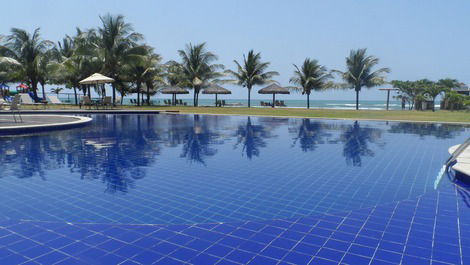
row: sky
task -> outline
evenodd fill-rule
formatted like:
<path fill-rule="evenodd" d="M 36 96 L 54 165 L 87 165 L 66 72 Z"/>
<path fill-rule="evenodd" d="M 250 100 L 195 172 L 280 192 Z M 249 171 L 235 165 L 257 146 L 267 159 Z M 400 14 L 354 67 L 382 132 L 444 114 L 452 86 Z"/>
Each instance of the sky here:
<path fill-rule="evenodd" d="M 0 34 L 7 35 L 12 27 L 22 28 L 31 31 L 40 26 L 42 37 L 57 42 L 66 34 L 74 35 L 76 26 L 85 29 L 101 26 L 99 16 L 107 14 L 123 14 L 127 22 L 131 23 L 136 31 L 144 34 L 146 43 L 154 47 L 164 60 L 179 60 L 177 50 L 184 48 L 187 43 L 207 42 L 207 48 L 219 57 L 219 62 L 231 69 L 235 67 L 233 60 L 239 60 L 251 49 L 261 53 L 262 59 L 271 62 L 270 69 L 281 73 L 275 79 L 286 87 L 294 71 L 293 64 L 301 64 L 306 57 L 318 60 L 329 69 L 344 70 L 346 57 L 352 49 L 367 48 L 369 54 L 380 58 L 379 67 L 390 67 L 391 71 L 386 80 L 415 80 L 423 78 L 434 80 L 448 77 L 470 84 L 470 1 L 460 0 L 447 1 L 427 0 L 332 0 L 325 1 L 307 0 L 276 1 L 258 0 L 196 0 L 151 1 L 143 0 L 126 1 L 122 0 L 65 0 L 18 0 L 8 2 L 8 8 L 12 12 L 1 12 Z M 354 99 L 354 91 L 332 90 L 325 92 L 315 92 L 311 99 L 328 99 L 337 100 Z M 384 99 L 386 93 L 373 88 L 361 92 L 361 99 L 371 100 Z M 233 92 L 232 98 L 246 98 L 246 88 L 230 86 Z M 256 94 L 257 87 L 251 97 L 263 99 L 271 96 Z M 294 94 L 285 99 L 304 99 L 302 95 Z"/>

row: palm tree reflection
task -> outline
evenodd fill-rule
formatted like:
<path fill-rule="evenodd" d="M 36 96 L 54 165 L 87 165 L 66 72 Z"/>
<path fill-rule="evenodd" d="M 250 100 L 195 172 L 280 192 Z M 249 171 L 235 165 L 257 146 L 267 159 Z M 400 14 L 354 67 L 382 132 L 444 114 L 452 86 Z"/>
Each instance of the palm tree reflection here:
<path fill-rule="evenodd" d="M 208 129 L 207 123 L 200 121 L 200 115 L 194 115 L 193 126 L 188 127 L 186 130 L 186 134 L 183 141 L 183 148 L 182 152 L 181 157 L 185 157 L 191 162 L 197 162 L 206 165 L 205 161 L 206 157 L 214 156 L 217 152 L 217 150 L 209 146 L 217 137 L 217 134 Z"/>
<path fill-rule="evenodd" d="M 369 150 L 368 144 L 372 142 L 376 142 L 381 136 L 381 132 L 379 129 L 371 128 L 361 128 L 357 120 L 353 125 L 348 127 L 342 134 L 339 139 L 343 142 L 343 155 L 346 159 L 347 164 L 350 165 L 359 167 L 362 166 L 362 157 L 371 157 L 375 154 L 370 148 Z"/>
<path fill-rule="evenodd" d="M 264 139 L 270 137 L 264 126 L 260 125 L 253 125 L 250 118 L 248 116 L 246 125 L 240 125 L 237 130 L 236 135 L 238 138 L 235 148 L 237 148 L 239 145 L 243 145 L 242 154 L 246 154 L 247 158 L 251 160 L 253 156 L 259 156 L 260 152 L 260 148 L 266 147 L 266 143 Z"/>
<path fill-rule="evenodd" d="M 326 133 L 324 129 L 324 123 L 317 121 L 313 121 L 309 119 L 302 119 L 300 125 L 292 131 L 297 135 L 294 139 L 293 146 L 297 145 L 299 143 L 301 150 L 305 152 L 310 151 L 314 151 L 317 147 L 317 145 L 325 143 L 324 138 L 331 135 L 330 133 Z"/>

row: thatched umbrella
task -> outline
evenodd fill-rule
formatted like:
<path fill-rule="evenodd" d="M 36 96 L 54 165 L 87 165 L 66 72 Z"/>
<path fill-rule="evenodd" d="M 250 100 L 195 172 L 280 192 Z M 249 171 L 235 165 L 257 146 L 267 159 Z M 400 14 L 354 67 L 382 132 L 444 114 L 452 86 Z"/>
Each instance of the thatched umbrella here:
<path fill-rule="evenodd" d="M 273 94 L 273 101 L 272 106 L 274 109 L 275 105 L 275 95 L 278 94 L 290 94 L 290 91 L 286 88 L 280 86 L 274 83 L 266 87 L 259 90 L 258 93 L 261 94 Z"/>
<path fill-rule="evenodd" d="M 172 94 L 172 105 L 176 105 L 176 94 L 189 94 L 189 91 L 183 88 L 175 86 L 170 86 L 172 87 L 166 87 L 161 90 L 161 93 L 164 94 Z"/>
<path fill-rule="evenodd" d="M 231 94 L 231 91 L 218 85 L 214 84 L 205 89 L 201 92 L 204 94 L 215 94 L 215 106 L 217 106 L 218 96 L 218 94 Z"/>

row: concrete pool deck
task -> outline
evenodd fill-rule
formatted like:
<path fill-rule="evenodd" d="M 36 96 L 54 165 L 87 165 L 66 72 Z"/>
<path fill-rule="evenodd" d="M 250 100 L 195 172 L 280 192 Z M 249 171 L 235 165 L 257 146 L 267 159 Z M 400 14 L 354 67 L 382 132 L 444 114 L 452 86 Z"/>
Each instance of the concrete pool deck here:
<path fill-rule="evenodd" d="M 84 125 L 90 122 L 92 119 L 88 117 L 79 116 L 63 115 L 55 115 L 37 114 L 33 115 L 29 114 L 21 114 L 22 122 L 16 122 L 13 115 L 3 114 L 3 112 L 0 116 L 0 134 L 8 134 L 30 132 L 47 130 L 52 129 L 64 129 Z M 17 121 L 19 121 L 18 115 L 16 115 Z"/>
<path fill-rule="evenodd" d="M 470 147 L 468 147 L 464 150 L 463 150 L 457 158 L 457 163 L 453 166 L 452 167 L 453 169 L 468 176 L 470 176 Z M 451 154 L 456 151 L 456 149 L 461 145 L 456 145 L 449 148 L 449 153 L 451 153 Z"/>

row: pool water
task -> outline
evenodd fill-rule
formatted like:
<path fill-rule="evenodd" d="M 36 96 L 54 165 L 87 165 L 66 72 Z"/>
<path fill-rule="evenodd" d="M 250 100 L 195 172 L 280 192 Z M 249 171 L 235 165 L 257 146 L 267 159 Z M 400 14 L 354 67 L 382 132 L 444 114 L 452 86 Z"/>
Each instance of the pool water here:
<path fill-rule="evenodd" d="M 91 115 L 93 122 L 88 126 L 76 129 L 11 137 L 0 137 L 0 146 L 0 218 L 42 221 L 58 221 L 96 223 L 185 224 L 279 219 L 348 211 L 414 198 L 433 190 L 436 176 L 448 156 L 447 150 L 450 146 L 463 142 L 468 135 L 469 128 L 461 125 L 413 123 L 328 120 L 258 117 L 166 114 L 150 115 L 120 115 Z M 450 185 L 447 179 L 441 185 Z"/>

